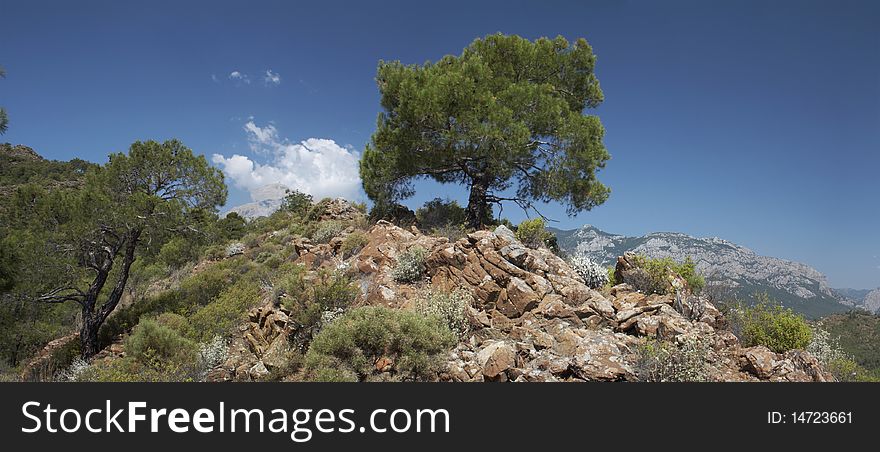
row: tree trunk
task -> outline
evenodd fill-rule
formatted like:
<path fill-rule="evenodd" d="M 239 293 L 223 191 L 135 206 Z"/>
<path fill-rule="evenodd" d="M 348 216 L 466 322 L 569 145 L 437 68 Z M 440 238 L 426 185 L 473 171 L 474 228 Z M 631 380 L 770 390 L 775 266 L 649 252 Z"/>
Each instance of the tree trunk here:
<path fill-rule="evenodd" d="M 483 174 L 472 180 L 468 204 L 466 209 L 468 225 L 472 228 L 481 229 L 491 218 L 490 207 L 487 201 L 489 178 L 487 174 Z"/>
<path fill-rule="evenodd" d="M 96 322 L 93 312 L 87 312 L 83 308 L 83 316 L 82 325 L 80 330 L 81 350 L 81 355 L 82 359 L 88 361 L 99 352 L 98 332 L 100 327 L 100 323 Z"/>

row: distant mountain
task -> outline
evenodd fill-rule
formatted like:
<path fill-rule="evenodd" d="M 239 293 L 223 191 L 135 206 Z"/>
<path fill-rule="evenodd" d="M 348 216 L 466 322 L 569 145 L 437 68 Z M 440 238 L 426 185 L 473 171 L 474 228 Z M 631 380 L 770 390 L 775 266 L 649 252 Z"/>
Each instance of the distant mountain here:
<path fill-rule="evenodd" d="M 574 230 L 555 230 L 560 248 L 570 254 L 584 254 L 604 266 L 614 265 L 617 257 L 630 250 L 654 258 L 670 257 L 680 261 L 689 256 L 695 261 L 698 271 L 705 276 L 710 290 L 746 301 L 752 300 L 756 293 L 765 292 L 785 305 L 811 318 L 852 310 L 852 304 L 846 304 L 847 299 L 829 287 L 825 275 L 805 264 L 772 257 L 762 256 L 747 248 L 719 238 L 699 238 L 680 233 L 669 232 L 653 233 L 638 237 L 631 237 L 607 233 L 590 225 Z"/>
<path fill-rule="evenodd" d="M 223 215 L 234 212 L 247 219 L 253 219 L 258 217 L 269 216 L 280 208 L 283 200 L 289 188 L 282 184 L 276 183 L 263 186 L 255 190 L 251 191 L 252 202 L 233 207 Z"/>
<path fill-rule="evenodd" d="M 839 294 L 845 298 L 845 303 L 849 304 L 853 306 L 871 312 L 869 313 L 880 314 L 880 288 L 871 290 L 869 289 L 833 289 Z"/>

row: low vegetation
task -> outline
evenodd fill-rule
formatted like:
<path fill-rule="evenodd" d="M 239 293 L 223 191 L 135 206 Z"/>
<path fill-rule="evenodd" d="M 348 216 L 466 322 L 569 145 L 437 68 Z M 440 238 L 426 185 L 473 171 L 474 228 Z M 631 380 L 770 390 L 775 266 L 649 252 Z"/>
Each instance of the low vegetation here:
<path fill-rule="evenodd" d="M 315 336 L 305 357 L 305 372 L 308 379 L 318 381 L 424 380 L 438 364 L 440 354 L 458 343 L 455 335 L 438 316 L 426 316 L 411 310 L 399 310 L 382 307 L 363 307 L 352 310 L 329 324 Z"/>
<path fill-rule="evenodd" d="M 812 330 L 806 320 L 800 315 L 769 298 L 767 294 L 758 294 L 758 304 L 750 306 L 742 304 L 737 304 L 726 309 L 728 320 L 731 324 L 732 331 L 739 336 L 745 346 L 755 346 L 762 345 L 777 353 L 783 353 L 789 350 L 806 348 L 812 341 Z"/>

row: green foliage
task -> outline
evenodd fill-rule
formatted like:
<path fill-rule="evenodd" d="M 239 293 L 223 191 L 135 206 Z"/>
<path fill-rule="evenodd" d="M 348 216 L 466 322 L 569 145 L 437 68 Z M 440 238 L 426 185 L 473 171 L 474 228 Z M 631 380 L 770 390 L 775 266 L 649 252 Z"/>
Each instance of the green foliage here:
<path fill-rule="evenodd" d="M 647 279 L 639 283 L 635 283 L 637 290 L 641 290 L 646 293 L 656 293 L 661 294 L 674 293 L 674 288 L 670 279 L 670 272 L 677 274 L 686 280 L 689 288 L 694 293 L 699 293 L 705 286 L 705 279 L 697 273 L 695 264 L 692 259 L 688 256 L 683 263 L 679 263 L 671 258 L 657 258 L 653 259 L 643 255 L 637 255 L 635 259 L 636 265 L 647 272 Z"/>
<path fill-rule="evenodd" d="M 859 366 L 865 369 L 864 373 L 880 377 L 880 316 L 861 311 L 853 311 L 848 313 L 831 315 L 823 319 L 821 323 L 845 355 L 849 357 Z"/>
<path fill-rule="evenodd" d="M 427 251 L 422 247 L 415 245 L 399 254 L 397 258 L 397 262 L 391 273 L 392 277 L 398 282 L 405 283 L 413 283 L 422 279 L 425 271 L 425 262 Z"/>
<path fill-rule="evenodd" d="M 583 109 L 597 107 L 604 98 L 594 71 L 596 58 L 589 44 L 582 38 L 571 44 L 561 36 L 554 39 L 541 38 L 533 42 L 518 36 L 495 34 L 474 41 L 458 56 L 447 55 L 437 62 L 406 66 L 398 61 L 379 63 L 377 78 L 383 111 L 379 115 L 377 128 L 360 161 L 360 173 L 366 193 L 375 202 L 393 203 L 414 195 L 413 180 L 426 177 L 441 183 L 468 184 L 471 188 L 468 209 L 468 223 L 475 228 L 491 221 L 490 205 L 501 201 L 499 193 L 513 187 L 515 202 L 528 208 L 534 202 L 558 201 L 566 205 L 570 214 L 590 209 L 606 200 L 610 190 L 597 180 L 596 174 L 610 157 L 603 144 L 604 129 L 598 117 L 582 114 Z"/>
<path fill-rule="evenodd" d="M 175 237 L 162 246 L 156 258 L 156 260 L 173 269 L 180 268 L 186 263 L 196 261 L 200 256 L 202 249 L 194 242 L 183 237 Z"/>
<path fill-rule="evenodd" d="M 190 321 L 192 328 L 192 338 L 200 342 L 211 340 L 215 336 L 227 336 L 239 322 L 245 319 L 247 310 L 259 304 L 262 298 L 260 281 L 254 275 L 248 275 L 220 292 L 217 298 L 202 307 L 190 316 Z"/>
<path fill-rule="evenodd" d="M 379 358 L 389 358 L 393 363 L 392 377 L 397 380 L 427 380 L 438 364 L 440 354 L 449 349 L 457 342 L 455 335 L 435 316 L 424 316 L 412 311 L 391 309 L 383 307 L 362 307 L 351 311 L 326 326 L 314 339 L 305 358 L 305 367 L 307 378 L 320 381 L 354 381 L 373 380 L 381 378 L 374 365 Z"/>
<path fill-rule="evenodd" d="M 288 191 L 282 201 L 281 210 L 293 213 L 298 216 L 304 216 L 312 208 L 313 198 L 311 195 L 296 190 Z"/>
<path fill-rule="evenodd" d="M 280 302 L 291 311 L 291 317 L 300 325 L 310 330 L 304 335 L 303 340 L 307 342 L 313 333 L 321 327 L 322 316 L 325 312 L 337 310 L 345 310 L 353 303 L 358 293 L 358 289 L 349 277 L 339 272 L 319 272 L 315 279 L 306 279 L 303 268 L 298 266 L 277 281 L 275 287 L 276 294 L 281 295 Z"/>
<path fill-rule="evenodd" d="M 345 237 L 340 248 L 343 258 L 346 258 L 358 253 L 362 249 L 369 243 L 369 239 L 365 234 L 358 232 L 353 232 Z"/>
<path fill-rule="evenodd" d="M 126 355 L 144 363 L 148 363 L 153 359 L 160 359 L 168 361 L 191 361 L 195 359 L 197 348 L 194 342 L 181 336 L 178 331 L 155 320 L 143 319 L 133 330 L 130 336 L 126 337 L 125 344 Z"/>
<path fill-rule="evenodd" d="M 812 337 L 811 328 L 804 318 L 790 309 L 786 308 L 770 299 L 766 294 L 760 294 L 758 303 L 753 306 L 741 306 L 734 311 L 733 318 L 728 320 L 739 324 L 737 329 L 741 331 L 742 339 L 745 346 L 752 346 L 763 345 L 775 352 L 782 353 L 789 350 L 806 348 L 810 344 Z"/>
<path fill-rule="evenodd" d="M 557 252 L 558 248 L 555 234 L 546 230 L 546 226 L 544 220 L 540 218 L 535 218 L 522 221 L 516 228 L 515 235 L 517 239 L 525 245 L 531 248 L 546 247 L 552 251 Z"/>
<path fill-rule="evenodd" d="M 615 268 L 614 266 L 610 266 L 605 270 L 607 270 L 608 278 L 608 286 L 612 287 L 618 284 L 619 283 L 616 279 L 615 274 Z"/>
<path fill-rule="evenodd" d="M 451 227 L 458 227 L 466 223 L 466 211 L 456 201 L 447 199 L 436 198 L 425 203 L 423 207 L 419 208 L 415 213 L 417 224 L 419 228 L 425 231 L 434 231 L 440 229 Z"/>
<path fill-rule="evenodd" d="M 245 235 L 247 228 L 247 221 L 236 212 L 230 212 L 225 217 L 218 220 L 216 224 L 215 238 L 214 240 L 218 242 L 226 242 L 232 240 L 237 240 Z"/>
<path fill-rule="evenodd" d="M 332 239 L 340 234 L 344 230 L 344 225 L 339 221 L 332 220 L 330 221 L 326 221 L 320 222 L 316 230 L 312 236 L 312 240 L 316 243 L 327 243 Z"/>
<path fill-rule="evenodd" d="M 403 227 L 408 227 L 416 222 L 416 217 L 413 211 L 398 203 L 391 202 L 383 198 L 379 199 L 374 199 L 374 205 L 369 214 L 369 220 L 375 222 L 382 220 L 388 221 L 396 225 Z"/>

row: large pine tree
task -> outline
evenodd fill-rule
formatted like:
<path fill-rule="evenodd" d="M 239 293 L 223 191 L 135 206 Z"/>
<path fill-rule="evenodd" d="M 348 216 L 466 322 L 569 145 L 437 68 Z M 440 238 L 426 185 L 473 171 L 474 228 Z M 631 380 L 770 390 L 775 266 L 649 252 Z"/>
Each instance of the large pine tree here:
<path fill-rule="evenodd" d="M 535 210 L 535 202 L 557 201 L 565 205 L 570 216 L 606 201 L 610 190 L 597 180 L 596 173 L 610 157 L 603 143 L 604 129 L 598 117 L 582 113 L 587 108 L 596 108 L 604 99 L 594 71 L 596 57 L 586 40 L 580 38 L 572 44 L 562 37 L 530 41 L 521 37 L 497 34 L 473 41 L 460 56 L 450 56 L 420 65 L 405 65 L 397 61 L 379 63 L 377 79 L 384 111 L 379 115 L 377 128 L 361 159 L 360 171 L 366 193 L 377 203 L 395 202 L 414 195 L 413 182 L 419 178 L 429 178 L 439 182 L 465 184 L 470 190 L 467 212 L 468 223 L 473 227 L 481 226 L 491 219 L 493 204 L 510 201 L 528 210 Z"/>

